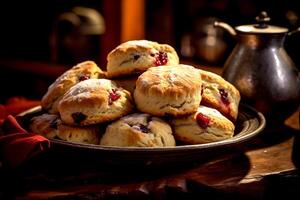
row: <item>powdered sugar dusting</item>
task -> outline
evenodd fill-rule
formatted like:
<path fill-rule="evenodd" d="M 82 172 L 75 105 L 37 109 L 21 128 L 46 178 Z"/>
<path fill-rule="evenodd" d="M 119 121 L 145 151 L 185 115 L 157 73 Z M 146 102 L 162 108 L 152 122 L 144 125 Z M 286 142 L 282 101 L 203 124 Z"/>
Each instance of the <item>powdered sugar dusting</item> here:
<path fill-rule="evenodd" d="M 225 118 L 218 110 L 204 106 L 201 105 L 198 109 L 198 112 L 202 113 L 209 116 L 214 116 L 220 118 Z"/>
<path fill-rule="evenodd" d="M 111 81 L 106 79 L 90 79 L 80 82 L 72 87 L 70 89 L 66 94 L 65 96 L 75 96 L 80 94 L 81 97 L 85 98 L 89 98 L 92 92 L 103 89 L 106 90 L 110 90 L 111 86 Z"/>
<path fill-rule="evenodd" d="M 174 69 L 175 68 L 171 68 L 170 72 L 168 76 L 168 80 L 170 84 L 171 82 L 171 84 L 175 82 L 177 80 L 177 76 L 178 76 Z"/>
<path fill-rule="evenodd" d="M 147 48 L 151 48 L 152 47 L 151 44 L 152 42 L 145 40 L 133 40 L 131 41 L 130 41 L 123 43 L 123 46 L 139 46 Z"/>

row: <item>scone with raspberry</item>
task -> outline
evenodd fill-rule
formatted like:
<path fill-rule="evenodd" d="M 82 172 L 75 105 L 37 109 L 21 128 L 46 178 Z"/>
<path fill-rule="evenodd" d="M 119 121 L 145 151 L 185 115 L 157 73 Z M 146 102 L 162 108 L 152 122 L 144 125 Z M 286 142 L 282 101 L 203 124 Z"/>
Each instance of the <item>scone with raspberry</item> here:
<path fill-rule="evenodd" d="M 113 78 L 135 74 L 139 74 L 145 71 L 150 67 L 166 65 L 175 65 L 179 64 L 179 59 L 177 54 L 173 47 L 167 44 L 160 44 L 156 42 L 145 40 L 133 40 L 121 44 L 114 49 L 108 54 L 107 59 L 107 75 L 109 78 Z"/>
<path fill-rule="evenodd" d="M 225 140 L 233 137 L 235 128 L 234 124 L 217 110 L 215 109 L 203 106 L 200 106 L 197 111 L 197 112 L 191 115 L 179 118 L 175 118 L 171 120 L 171 124 L 173 128 L 175 138 L 179 141 L 181 141 L 186 144 L 198 144 L 214 142 Z"/>
<path fill-rule="evenodd" d="M 106 79 L 88 79 L 77 84 L 70 88 L 68 92 L 64 95 L 59 103 L 58 108 L 62 121 L 67 124 L 72 125 L 80 125 L 82 126 L 95 124 L 109 121 L 117 119 L 131 112 L 133 108 L 132 100 L 131 95 L 128 91 L 122 88 L 117 86 L 113 81 Z"/>
<path fill-rule="evenodd" d="M 202 85 L 202 98 L 201 105 L 205 105 L 216 109 L 229 119 L 234 122 L 236 121 L 238 114 L 238 110 L 240 99 L 240 94 L 238 90 L 230 83 L 224 79 L 220 76 L 214 73 L 199 69 L 200 75 L 201 73 Z"/>
<path fill-rule="evenodd" d="M 80 82 L 84 80 L 101 78 L 105 77 L 105 73 L 99 68 L 95 62 L 91 61 L 87 61 L 80 63 L 68 70 L 56 79 L 55 82 L 50 85 L 46 93 L 43 97 L 41 101 L 41 104 L 42 108 L 52 114 L 57 114 L 58 112 L 57 108 L 58 104 L 62 97 L 71 87 Z"/>

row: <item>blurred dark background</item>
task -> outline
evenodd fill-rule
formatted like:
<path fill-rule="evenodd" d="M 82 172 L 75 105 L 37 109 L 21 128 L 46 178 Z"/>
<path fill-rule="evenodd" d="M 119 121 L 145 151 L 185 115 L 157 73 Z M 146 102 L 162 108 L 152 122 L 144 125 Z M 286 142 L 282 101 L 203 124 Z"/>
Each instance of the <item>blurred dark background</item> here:
<path fill-rule="evenodd" d="M 286 27 L 293 31 L 300 26 L 300 8 L 295 0 L 267 0 L 263 1 L 255 0 L 181 0 L 177 1 L 167 0 L 51 0 L 40 1 L 36 0 L 19 1 L 15 0 L 2 0 L 1 3 L 0 22 L 1 26 L 0 37 L 0 103 L 5 101 L 9 96 L 24 96 L 31 98 L 40 99 L 46 91 L 48 86 L 64 71 L 79 62 L 90 59 L 95 61 L 101 68 L 105 70 L 107 53 L 122 42 L 133 39 L 147 39 L 172 45 L 177 51 L 182 61 L 186 61 L 201 65 L 221 67 L 231 51 L 235 44 L 235 40 L 226 32 L 212 26 L 214 20 L 224 21 L 233 26 L 255 23 L 255 18 L 261 10 L 265 10 L 271 18 L 270 24 Z M 300 32 L 286 38 L 285 47 L 288 53 L 299 68 L 300 64 Z"/>

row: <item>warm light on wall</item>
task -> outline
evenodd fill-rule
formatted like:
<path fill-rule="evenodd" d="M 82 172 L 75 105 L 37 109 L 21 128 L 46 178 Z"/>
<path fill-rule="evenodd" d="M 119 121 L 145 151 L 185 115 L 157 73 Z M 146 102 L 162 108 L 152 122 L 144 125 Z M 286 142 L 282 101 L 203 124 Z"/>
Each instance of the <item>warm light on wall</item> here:
<path fill-rule="evenodd" d="M 121 17 L 122 23 L 121 31 L 122 29 L 121 36 L 121 42 L 124 42 L 129 40 L 140 39 L 144 39 L 145 35 L 145 21 L 144 23 L 145 15 L 145 1 L 143 0 L 123 0 L 122 2 L 121 9 L 122 12 Z"/>

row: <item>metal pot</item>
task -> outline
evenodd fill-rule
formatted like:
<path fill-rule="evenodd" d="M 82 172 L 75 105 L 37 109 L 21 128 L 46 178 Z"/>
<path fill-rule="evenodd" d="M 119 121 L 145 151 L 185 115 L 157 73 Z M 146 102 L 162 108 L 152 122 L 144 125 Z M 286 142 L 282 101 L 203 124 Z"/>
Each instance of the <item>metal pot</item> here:
<path fill-rule="evenodd" d="M 284 43 L 286 36 L 291 34 L 300 30 L 299 28 L 295 31 L 289 32 L 287 28 L 269 25 L 267 24 L 270 20 L 266 12 L 262 12 L 256 18 L 257 24 L 246 25 L 238 26 L 234 28 L 223 22 L 215 22 L 215 26 L 224 28 L 236 38 L 237 44 L 224 64 L 223 77 L 237 87 L 240 92 L 242 97 L 242 101 L 253 106 L 264 114 L 270 122 L 281 122 L 299 107 L 300 97 L 300 74 L 294 63 L 284 49 Z"/>

